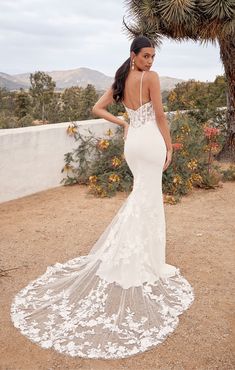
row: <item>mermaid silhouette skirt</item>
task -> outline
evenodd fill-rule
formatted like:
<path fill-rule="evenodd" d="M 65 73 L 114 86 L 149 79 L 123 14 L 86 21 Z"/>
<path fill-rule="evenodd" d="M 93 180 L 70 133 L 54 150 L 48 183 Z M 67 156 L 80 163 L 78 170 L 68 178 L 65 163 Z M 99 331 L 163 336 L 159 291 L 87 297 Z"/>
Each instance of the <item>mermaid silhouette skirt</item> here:
<path fill-rule="evenodd" d="M 14 326 L 33 342 L 44 348 L 52 348 L 60 353 L 87 358 L 115 359 L 128 357 L 148 350 L 163 342 L 178 324 L 180 315 L 191 305 L 194 299 L 194 292 L 192 287 L 177 267 L 166 263 L 165 256 L 166 233 L 162 189 L 162 171 L 166 155 L 165 143 L 156 123 L 152 104 L 149 102 L 136 111 L 126 108 L 130 117 L 130 124 L 124 148 L 124 155 L 134 177 L 133 189 L 110 223 L 93 246 L 88 255 L 75 258 L 66 262 L 49 266 L 44 274 L 31 282 L 14 297 L 11 308 L 11 316 Z"/>

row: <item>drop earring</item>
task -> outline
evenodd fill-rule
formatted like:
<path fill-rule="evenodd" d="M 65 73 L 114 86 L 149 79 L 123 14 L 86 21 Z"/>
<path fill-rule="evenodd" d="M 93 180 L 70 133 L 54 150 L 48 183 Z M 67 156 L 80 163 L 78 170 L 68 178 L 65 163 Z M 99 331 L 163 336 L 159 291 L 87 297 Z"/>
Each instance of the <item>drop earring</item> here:
<path fill-rule="evenodd" d="M 131 69 L 134 70 L 134 66 L 135 62 L 134 64 L 134 58 L 132 61 L 132 65 Z"/>

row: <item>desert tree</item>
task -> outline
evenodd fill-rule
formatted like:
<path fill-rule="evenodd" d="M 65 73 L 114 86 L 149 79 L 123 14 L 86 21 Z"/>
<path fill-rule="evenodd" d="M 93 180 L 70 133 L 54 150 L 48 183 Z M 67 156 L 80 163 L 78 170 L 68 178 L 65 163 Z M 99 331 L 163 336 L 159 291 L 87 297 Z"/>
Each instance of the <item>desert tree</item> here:
<path fill-rule="evenodd" d="M 29 89 L 29 91 L 34 100 L 35 106 L 39 108 L 40 113 L 42 121 L 43 120 L 45 120 L 46 114 L 46 107 L 48 107 L 52 100 L 54 95 L 54 92 L 56 84 L 53 80 L 51 76 L 50 76 L 44 72 L 40 71 L 36 71 L 38 72 L 32 73 L 30 75 L 30 81 L 31 85 Z"/>
<path fill-rule="evenodd" d="M 220 55 L 224 68 L 227 86 L 227 137 L 223 148 L 221 152 L 221 156 L 234 155 L 235 151 L 235 0 L 124 0 L 127 10 L 126 17 L 123 17 L 123 29 L 129 39 L 139 35 L 144 35 L 150 38 L 159 49 L 163 41 L 164 37 L 178 42 L 192 40 L 206 45 L 209 43 L 218 44 L 220 48 Z"/>

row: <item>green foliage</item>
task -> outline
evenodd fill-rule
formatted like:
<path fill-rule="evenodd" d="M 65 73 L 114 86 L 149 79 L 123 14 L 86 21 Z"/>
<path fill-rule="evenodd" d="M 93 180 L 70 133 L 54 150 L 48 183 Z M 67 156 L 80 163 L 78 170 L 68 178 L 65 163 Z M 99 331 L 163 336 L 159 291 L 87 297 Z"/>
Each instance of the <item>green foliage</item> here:
<path fill-rule="evenodd" d="M 98 98 L 94 85 L 88 84 L 86 88 L 82 89 L 81 90 L 79 96 L 79 104 L 77 108 L 79 117 L 80 120 L 93 119 L 93 115 L 91 111 Z"/>
<path fill-rule="evenodd" d="M 127 7 L 126 11 L 129 19 L 128 24 L 123 18 L 124 31 L 129 39 L 141 34 L 146 36 L 153 40 L 156 45 L 160 45 L 164 36 L 178 41 L 190 39 L 201 42 L 208 41 L 213 41 L 217 39 L 224 41 L 230 36 L 234 37 L 235 30 L 234 19 L 234 0 L 202 0 L 194 1 L 190 0 L 184 1 L 178 1 L 166 0 L 162 1 L 148 0 L 141 1 L 139 0 L 126 0 Z"/>
<path fill-rule="evenodd" d="M 49 123 L 56 123 L 61 122 L 61 93 L 59 92 L 55 92 L 52 98 L 47 107 L 47 119 Z"/>
<path fill-rule="evenodd" d="M 78 147 L 71 152 L 65 154 L 65 165 L 62 169 L 61 172 L 67 171 L 67 176 L 60 181 L 65 185 L 70 185 L 76 183 L 89 185 L 89 191 L 95 195 L 103 197 L 106 196 L 112 196 L 118 191 L 127 191 L 131 190 L 133 176 L 126 162 L 123 154 L 124 146 L 122 127 L 117 129 L 114 138 L 112 130 L 108 130 L 105 139 L 95 137 L 89 129 L 88 131 L 89 135 L 84 136 L 77 132 L 77 126 L 75 123 L 73 126 L 68 128 L 68 132 L 74 134 L 75 141 L 78 141 Z"/>
<path fill-rule="evenodd" d="M 61 103 L 62 105 L 61 118 L 64 122 L 69 121 L 75 121 L 79 120 L 79 114 L 78 109 L 80 98 L 82 88 L 77 86 L 73 86 L 65 89 L 61 95 Z"/>
<path fill-rule="evenodd" d="M 21 88 L 19 92 L 17 93 L 15 101 L 15 113 L 18 118 L 21 119 L 27 115 L 30 114 L 31 108 L 31 103 L 30 95 Z"/>
<path fill-rule="evenodd" d="M 50 123 L 69 122 L 96 118 L 92 113 L 92 108 L 100 96 L 96 91 L 94 86 L 89 84 L 84 88 L 78 86 L 74 86 L 66 89 L 62 92 L 54 91 L 54 83 L 48 75 L 37 72 L 36 77 L 32 75 L 33 87 L 30 88 L 29 92 L 22 89 L 12 92 L 0 87 L 0 128 L 5 128 L 18 127 L 32 125 L 34 120 L 40 120 L 44 118 L 44 122 Z M 118 115 L 124 112 L 123 104 L 111 104 L 106 108 L 111 114 Z"/>
<path fill-rule="evenodd" d="M 208 189 L 217 187 L 222 179 L 220 169 L 213 161 L 215 155 L 221 150 L 224 139 L 222 132 L 218 127 L 213 127 L 211 121 L 202 122 L 191 115 L 178 113 L 171 119 L 171 135 L 174 149 L 172 157 L 172 163 L 163 174 L 163 191 L 168 194 L 178 197 L 188 193 L 192 190 L 193 186 Z"/>
<path fill-rule="evenodd" d="M 215 110 L 215 108 L 222 107 L 226 106 L 226 82 L 224 76 L 217 76 L 214 82 L 203 82 L 191 80 L 184 82 L 178 83 L 175 87 L 169 94 L 167 98 L 168 109 L 171 111 L 178 110 L 200 109 L 201 110 L 208 111 Z"/>
<path fill-rule="evenodd" d="M 194 187 L 199 187 L 207 189 L 214 188 L 220 185 L 223 178 L 223 174 L 219 166 L 214 163 L 214 157 L 221 149 L 224 138 L 223 131 L 218 127 L 213 126 L 213 121 L 203 121 L 192 115 L 177 112 L 170 120 L 171 135 L 174 149 L 170 166 L 163 173 L 163 191 L 167 202 L 174 203 L 178 202 L 182 196 L 191 192 Z M 132 188 L 133 176 L 126 162 L 123 154 L 124 148 L 124 143 L 122 137 L 122 129 L 118 128 L 114 136 L 110 129 L 106 134 L 107 138 L 96 138 L 89 130 L 89 134 L 85 137 L 78 132 L 78 126 L 74 125 L 68 127 L 68 133 L 74 136 L 76 141 L 78 141 L 78 147 L 72 152 L 65 154 L 65 165 L 62 170 L 67 172 L 67 176 L 60 181 L 66 185 L 70 185 L 76 183 L 89 185 L 89 191 L 96 195 L 101 197 L 112 196 L 118 191 L 130 191 Z"/>
<path fill-rule="evenodd" d="M 31 86 L 29 89 L 30 95 L 31 95 L 33 99 L 33 103 L 35 107 L 35 113 L 40 116 L 41 119 L 44 120 L 48 118 L 47 111 L 48 107 L 52 100 L 54 95 L 54 92 L 56 84 L 52 79 L 53 78 L 44 72 L 40 71 L 39 71 L 32 74 L 31 72 L 30 76 L 30 80 Z"/>
<path fill-rule="evenodd" d="M 2 129 L 13 128 L 18 127 L 18 118 L 3 111 L 4 112 L 0 112 L 0 128 Z"/>
<path fill-rule="evenodd" d="M 231 165 L 225 170 L 223 170 L 221 171 L 223 176 L 223 180 L 226 181 L 235 181 L 235 165 Z"/>

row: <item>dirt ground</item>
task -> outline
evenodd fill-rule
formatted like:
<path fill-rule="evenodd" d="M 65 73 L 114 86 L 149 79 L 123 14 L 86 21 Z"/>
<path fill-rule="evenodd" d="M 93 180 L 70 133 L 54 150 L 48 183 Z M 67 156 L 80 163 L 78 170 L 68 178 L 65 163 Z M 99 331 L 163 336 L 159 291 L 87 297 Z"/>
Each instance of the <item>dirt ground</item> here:
<path fill-rule="evenodd" d="M 126 197 L 125 192 L 109 199 L 101 199 L 88 195 L 86 186 L 59 187 L 0 204 L 1 232 L 1 246 L 0 267 L 4 269 L 17 268 L 9 272 L 7 276 L 0 277 L 1 295 L 1 309 L 0 370 L 7 370 L 73 370 L 77 369 L 92 370 L 191 370 L 196 369 L 205 370 L 210 369 L 229 370 L 235 369 L 235 362 L 232 345 L 232 319 L 232 303 L 232 285 L 234 280 L 235 212 L 235 182 L 223 183 L 223 187 L 212 190 L 195 189 L 192 194 L 182 198 L 181 203 L 174 205 L 165 204 L 165 210 L 167 229 L 167 246 L 166 261 L 180 268 L 181 272 L 194 287 L 195 299 L 191 307 L 180 316 L 179 324 L 174 332 L 160 345 L 145 353 L 121 360 L 89 360 L 69 357 L 48 349 L 43 349 L 26 338 L 12 325 L 9 314 L 10 305 L 14 295 L 29 282 L 45 272 L 47 266 L 59 262 L 63 262 L 76 256 L 86 254 L 120 207 Z"/>

